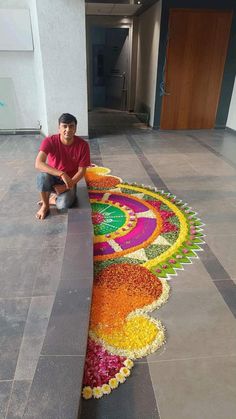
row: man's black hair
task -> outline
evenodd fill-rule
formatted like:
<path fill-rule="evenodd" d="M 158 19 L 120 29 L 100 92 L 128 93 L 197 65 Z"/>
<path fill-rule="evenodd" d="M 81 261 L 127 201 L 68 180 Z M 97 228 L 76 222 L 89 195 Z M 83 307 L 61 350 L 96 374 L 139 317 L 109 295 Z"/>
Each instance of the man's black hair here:
<path fill-rule="evenodd" d="M 69 124 L 73 122 L 74 122 L 77 127 L 77 119 L 72 115 L 68 113 L 64 113 L 59 117 L 58 122 L 60 126 L 60 123 L 64 123 Z"/>

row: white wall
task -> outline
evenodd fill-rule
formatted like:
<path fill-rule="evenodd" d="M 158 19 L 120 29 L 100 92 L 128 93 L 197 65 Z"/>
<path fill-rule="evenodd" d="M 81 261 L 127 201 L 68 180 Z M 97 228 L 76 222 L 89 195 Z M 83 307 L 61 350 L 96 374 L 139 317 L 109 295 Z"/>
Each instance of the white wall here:
<path fill-rule="evenodd" d="M 234 86 L 232 95 L 231 100 L 226 126 L 231 129 L 236 130 L 236 77 L 235 79 Z"/>
<path fill-rule="evenodd" d="M 0 79 L 8 78 L 11 79 L 12 89 L 11 95 L 13 96 L 11 104 L 14 109 L 9 109 L 9 118 L 4 118 L 5 124 L 0 127 L 5 129 L 20 128 L 38 128 L 38 101 L 36 85 L 36 79 L 34 69 L 34 51 L 0 51 Z M 0 0 L 0 9 L 29 9 L 29 0 L 18 0 L 6 1 Z"/>
<path fill-rule="evenodd" d="M 39 124 L 42 128 L 42 134 L 48 134 L 48 125 L 46 103 L 45 92 L 44 77 L 41 50 L 39 32 L 38 21 L 36 0 L 29 0 L 30 4 L 30 8 L 32 27 L 34 47 L 34 72 L 36 80 L 37 95 L 38 105 L 38 118 Z"/>
<path fill-rule="evenodd" d="M 43 74 L 45 90 L 45 95 L 48 129 L 49 134 L 57 131 L 57 120 L 61 113 L 68 112 L 74 114 L 78 120 L 78 133 L 84 136 L 88 135 L 87 83 L 86 68 L 86 50 L 85 27 L 85 4 L 84 0 L 36 0 L 40 43 L 42 59 Z"/>
<path fill-rule="evenodd" d="M 78 133 L 83 136 L 88 136 L 87 86 L 86 67 L 85 11 L 85 0 L 0 0 L 0 9 L 15 9 L 26 8 L 30 9 L 33 37 L 34 51 L 0 51 L 0 85 L 7 78 L 12 80 L 15 109 L 12 113 L 12 118 L 6 119 L 12 123 L 1 128 L 38 128 L 40 123 L 44 134 L 52 133 L 57 131 L 58 118 L 62 112 L 68 112 L 74 114 L 78 120 Z M 0 123 L 3 106 L 0 105 Z"/>
<path fill-rule="evenodd" d="M 32 35 L 31 28 L 30 14 L 28 9 L 4 9 L 0 8 L 0 50 L 3 51 L 33 51 Z"/>
<path fill-rule="evenodd" d="M 154 119 L 155 97 L 156 91 L 157 67 L 158 63 L 158 55 L 160 31 L 161 11 L 161 0 L 156 3 L 144 13 L 139 16 L 138 37 L 137 73 L 137 75 L 135 109 L 138 112 L 145 108 L 150 110 L 150 118 L 149 123 L 153 127 Z"/>

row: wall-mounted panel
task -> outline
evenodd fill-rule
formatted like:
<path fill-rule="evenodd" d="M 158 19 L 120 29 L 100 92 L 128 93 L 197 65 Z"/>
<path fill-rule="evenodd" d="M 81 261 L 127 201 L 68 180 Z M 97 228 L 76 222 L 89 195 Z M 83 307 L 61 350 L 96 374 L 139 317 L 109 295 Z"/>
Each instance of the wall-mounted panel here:
<path fill-rule="evenodd" d="M 0 9 L 0 51 L 33 51 L 33 45 L 30 16 L 29 10 L 25 9 Z"/>
<path fill-rule="evenodd" d="M 0 78 L 0 130 L 3 129 L 15 129 L 16 127 L 16 118 L 15 99 L 15 95 L 13 82 L 11 78 Z"/>

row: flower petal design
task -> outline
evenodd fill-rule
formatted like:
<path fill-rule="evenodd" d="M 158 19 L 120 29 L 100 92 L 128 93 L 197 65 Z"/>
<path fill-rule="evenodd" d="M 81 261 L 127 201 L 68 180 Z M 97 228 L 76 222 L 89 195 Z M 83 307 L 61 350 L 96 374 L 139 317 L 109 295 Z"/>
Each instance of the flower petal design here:
<path fill-rule="evenodd" d="M 92 219 L 94 226 L 94 258 L 95 276 L 90 321 L 90 325 L 82 393 L 84 399 L 98 398 L 109 394 L 127 379 L 134 364 L 133 360 L 147 355 L 157 350 L 165 341 L 165 329 L 161 322 L 149 316 L 148 313 L 158 308 L 168 300 L 170 288 L 166 279 L 176 276 L 179 269 L 183 269 L 184 264 L 191 263 L 191 258 L 196 258 L 204 237 L 202 229 L 203 225 L 193 210 L 173 195 L 148 186 L 124 183 L 119 177 L 110 175 L 110 169 L 93 165 L 87 169 L 86 176 L 92 210 Z"/>

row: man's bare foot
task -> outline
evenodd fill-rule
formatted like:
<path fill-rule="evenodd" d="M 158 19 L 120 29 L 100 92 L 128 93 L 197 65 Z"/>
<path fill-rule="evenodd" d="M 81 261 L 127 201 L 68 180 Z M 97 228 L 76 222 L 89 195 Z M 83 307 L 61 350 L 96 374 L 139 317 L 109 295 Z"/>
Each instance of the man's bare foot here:
<path fill-rule="evenodd" d="M 43 205 L 42 204 L 39 210 L 36 214 L 36 218 L 37 218 L 42 220 L 46 218 L 49 213 L 50 210 L 48 209 L 50 208 Z"/>
<path fill-rule="evenodd" d="M 56 199 L 57 195 L 53 193 L 52 193 L 49 198 L 49 205 L 56 205 Z M 41 206 L 43 203 L 43 201 L 41 200 L 36 203 Z"/>

